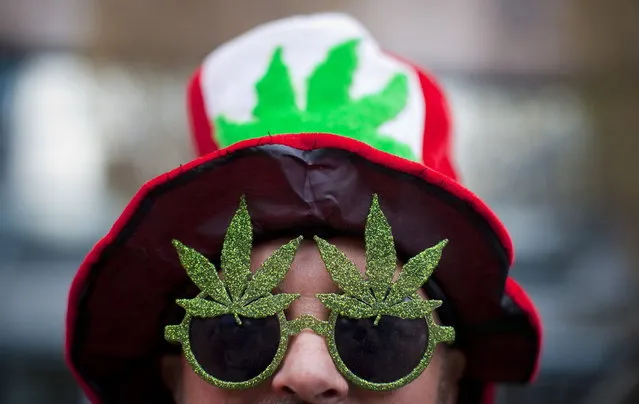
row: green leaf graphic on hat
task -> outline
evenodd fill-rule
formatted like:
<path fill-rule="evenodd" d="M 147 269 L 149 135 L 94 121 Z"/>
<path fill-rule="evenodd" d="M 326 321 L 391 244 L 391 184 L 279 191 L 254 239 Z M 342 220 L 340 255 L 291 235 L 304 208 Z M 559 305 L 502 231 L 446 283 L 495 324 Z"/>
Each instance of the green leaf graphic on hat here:
<path fill-rule="evenodd" d="M 380 91 L 355 99 L 350 96 L 349 92 L 358 63 L 357 47 L 360 41 L 353 39 L 339 44 L 331 48 L 322 62 L 317 65 L 307 80 L 306 110 L 300 109 L 296 102 L 296 94 L 288 67 L 283 61 L 283 48 L 279 47 L 275 49 L 266 72 L 256 84 L 257 103 L 252 112 L 254 119 L 246 122 L 235 122 L 221 114 L 214 118 L 216 138 L 220 146 L 224 147 L 243 140 L 275 134 L 289 133 L 322 132 L 343 135 L 366 143 L 380 150 L 413 160 L 417 159 L 410 146 L 380 132 L 379 128 L 385 123 L 395 118 L 406 106 L 408 98 L 408 79 L 405 73 L 396 73 Z"/>
<path fill-rule="evenodd" d="M 242 198 L 238 209 L 231 221 L 224 239 L 221 255 L 221 266 L 223 278 L 219 277 L 214 265 L 201 254 L 176 240 L 173 241 L 181 263 L 190 278 L 202 292 L 194 299 L 179 299 L 175 302 L 185 309 L 188 314 L 194 317 L 207 318 L 230 314 L 234 316 L 237 323 L 241 324 L 240 316 L 251 318 L 260 318 L 273 315 L 286 309 L 299 295 L 282 293 L 274 295 L 271 292 L 284 277 L 302 240 L 302 236 L 292 240 L 275 251 L 270 257 L 265 260 L 254 274 L 250 269 L 250 260 L 252 244 L 252 226 L 245 199 Z"/>

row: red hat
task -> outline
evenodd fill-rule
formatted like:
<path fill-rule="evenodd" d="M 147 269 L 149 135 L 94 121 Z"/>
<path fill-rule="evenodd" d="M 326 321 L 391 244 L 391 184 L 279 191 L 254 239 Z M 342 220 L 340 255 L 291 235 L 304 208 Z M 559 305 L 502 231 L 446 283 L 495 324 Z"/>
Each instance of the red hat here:
<path fill-rule="evenodd" d="M 164 348 L 163 330 L 169 309 L 190 282 L 170 241 L 176 238 L 206 255 L 218 254 L 224 234 L 241 195 L 246 195 L 256 236 L 322 227 L 351 234 L 362 233 L 372 193 L 376 193 L 392 228 L 398 252 L 411 256 L 444 238 L 451 240 L 433 277 L 445 297 L 457 334 L 457 342 L 467 358 L 466 378 L 483 383 L 530 381 L 536 372 L 541 342 L 541 327 L 538 315 L 528 296 L 507 274 L 514 258 L 510 236 L 492 211 L 458 181 L 450 160 L 450 117 L 444 96 L 432 77 L 416 66 L 382 52 L 366 30 L 351 18 L 333 13 L 286 19 L 263 25 L 227 43 L 209 55 L 193 76 L 188 93 L 190 120 L 199 158 L 148 182 L 137 193 L 107 235 L 97 243 L 81 265 L 71 288 L 67 319 L 67 361 L 89 398 L 94 402 L 159 401 L 164 394 L 159 371 L 159 357 Z"/>

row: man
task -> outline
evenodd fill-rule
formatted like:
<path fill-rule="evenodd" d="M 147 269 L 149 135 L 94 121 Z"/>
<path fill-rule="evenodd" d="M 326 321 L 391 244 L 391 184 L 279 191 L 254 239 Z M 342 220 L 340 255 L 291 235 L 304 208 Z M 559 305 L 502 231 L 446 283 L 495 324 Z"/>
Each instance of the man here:
<path fill-rule="evenodd" d="M 189 88 L 189 108 L 195 144 L 201 157 L 145 184 L 113 227 L 86 257 L 71 288 L 68 314 L 67 361 L 92 402 L 209 403 L 490 403 L 493 383 L 530 381 L 536 370 L 541 339 L 540 323 L 532 303 L 507 273 L 513 258 L 509 234 L 486 205 L 458 183 L 449 156 L 449 116 L 443 95 L 431 77 L 416 67 L 382 52 L 363 27 L 344 15 L 326 14 L 280 20 L 254 29 L 213 51 L 195 74 Z"/>

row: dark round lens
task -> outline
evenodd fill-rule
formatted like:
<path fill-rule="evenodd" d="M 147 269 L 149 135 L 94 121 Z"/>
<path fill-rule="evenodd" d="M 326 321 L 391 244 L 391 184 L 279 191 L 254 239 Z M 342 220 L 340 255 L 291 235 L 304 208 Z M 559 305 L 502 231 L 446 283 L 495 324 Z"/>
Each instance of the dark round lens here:
<path fill-rule="evenodd" d="M 340 357 L 348 369 L 357 376 L 365 380 L 376 383 L 387 383 L 395 381 L 411 373 L 420 362 L 426 350 L 428 341 L 428 329 L 425 319 L 412 319 L 408 320 L 392 316 L 382 316 L 378 324 L 374 326 L 374 318 L 354 319 L 339 316 L 336 321 L 335 334 L 335 343 Z"/>
<path fill-rule="evenodd" d="M 230 382 L 241 382 L 249 380 L 261 374 L 272 361 L 277 351 L 280 340 L 280 326 L 277 316 L 258 319 L 240 317 L 242 324 L 238 326 L 232 314 L 206 319 L 192 318 L 190 328 L 190 341 L 191 349 L 198 362 L 207 373 L 217 379 Z"/>

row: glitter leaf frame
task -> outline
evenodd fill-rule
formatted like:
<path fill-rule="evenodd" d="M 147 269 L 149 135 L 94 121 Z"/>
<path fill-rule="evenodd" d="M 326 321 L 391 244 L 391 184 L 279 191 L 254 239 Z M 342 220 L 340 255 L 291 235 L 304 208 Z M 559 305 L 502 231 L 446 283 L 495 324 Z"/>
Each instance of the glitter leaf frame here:
<path fill-rule="evenodd" d="M 454 342 L 455 332 L 452 327 L 441 326 L 436 323 L 433 316 L 434 310 L 443 304 L 438 300 L 424 300 L 417 292 L 428 280 L 439 263 L 443 250 L 449 240 L 444 240 L 409 259 L 400 271 L 396 281 L 392 281 L 398 268 L 396 252 L 390 226 L 380 207 L 378 196 L 374 194 L 365 228 L 366 280 L 362 277 L 358 268 L 336 247 L 325 240 L 315 237 L 322 259 L 333 280 L 344 293 L 317 294 L 318 299 L 331 311 L 328 323 L 329 330 L 335 330 L 335 324 L 340 316 L 355 319 L 372 318 L 375 327 L 383 316 L 392 316 L 404 319 L 417 319 L 424 318 L 429 337 L 424 353 L 419 363 L 409 374 L 395 381 L 384 383 L 376 383 L 360 378 L 349 369 L 338 354 L 334 331 L 326 335 L 329 352 L 339 371 L 349 380 L 357 386 L 371 390 L 382 391 L 396 389 L 409 383 L 421 374 L 429 364 L 437 344 L 441 342 Z"/>
<path fill-rule="evenodd" d="M 245 199 L 242 197 L 238 208 L 230 223 L 225 236 L 221 253 L 221 272 L 224 276 L 220 278 L 215 266 L 197 251 L 186 246 L 177 240 L 172 240 L 182 265 L 191 279 L 202 292 L 193 299 L 179 299 L 175 302 L 185 309 L 190 316 L 201 318 L 207 318 L 229 314 L 233 315 L 238 325 L 242 325 L 239 316 L 254 318 L 261 318 L 274 315 L 286 309 L 299 295 L 282 293 L 272 296 L 271 291 L 279 284 L 286 274 L 290 266 L 302 240 L 301 236 L 282 246 L 266 259 L 255 273 L 251 272 L 250 265 L 253 230 Z"/>
<path fill-rule="evenodd" d="M 437 325 L 433 316 L 434 310 L 443 303 L 437 300 L 424 300 L 416 292 L 428 279 L 438 264 L 447 239 L 422 252 L 406 262 L 395 283 L 393 278 L 398 265 L 391 229 L 379 205 L 378 197 L 374 194 L 365 229 L 366 259 L 366 279 L 362 278 L 359 269 L 336 247 L 319 237 L 315 237 L 321 257 L 332 278 L 345 294 L 317 294 L 318 299 L 331 311 L 327 322 L 306 314 L 288 321 L 283 311 L 300 295 L 281 293 L 274 295 L 270 292 L 282 281 L 291 265 L 303 237 L 298 237 L 276 250 L 253 274 L 250 270 L 250 257 L 252 241 L 252 228 L 244 197 L 230 224 L 223 243 L 221 265 L 223 277 L 219 277 L 214 265 L 198 252 L 174 240 L 181 264 L 201 292 L 194 299 L 179 299 L 175 301 L 187 312 L 180 324 L 166 326 L 164 336 L 167 341 L 181 345 L 186 359 L 198 376 L 214 386 L 227 389 L 244 389 L 257 386 L 275 373 L 286 353 L 290 337 L 308 328 L 326 339 L 329 353 L 340 373 L 357 386 L 374 391 L 392 390 L 406 385 L 420 375 L 429 364 L 437 344 L 441 342 L 453 342 L 455 337 L 454 328 Z M 382 316 L 393 316 L 405 319 L 425 318 L 429 337 L 423 356 L 411 372 L 398 380 L 386 383 L 375 383 L 358 377 L 345 364 L 339 355 L 335 337 L 336 322 L 340 316 L 356 319 L 373 318 L 375 326 Z M 199 363 L 190 346 L 190 325 L 193 318 L 212 318 L 232 313 L 238 325 L 242 324 L 239 317 L 262 318 L 276 315 L 280 326 L 279 345 L 270 364 L 257 376 L 247 381 L 235 382 L 220 380 L 207 373 Z"/>
<path fill-rule="evenodd" d="M 170 342 L 180 344 L 187 360 L 193 369 L 201 378 L 214 385 L 222 388 L 237 389 L 249 388 L 269 377 L 279 364 L 285 353 L 288 339 L 287 322 L 283 312 L 300 294 L 280 293 L 273 295 L 272 291 L 282 280 L 290 267 L 303 237 L 297 238 L 282 246 L 266 259 L 253 274 L 250 269 L 253 230 L 245 199 L 242 197 L 238 208 L 230 223 L 224 238 L 221 254 L 221 278 L 213 264 L 200 253 L 177 240 L 173 240 L 181 264 L 185 269 L 189 277 L 201 291 L 194 299 L 176 299 L 176 304 L 185 309 L 186 313 L 180 325 L 170 325 L 165 327 L 165 339 Z M 280 341 L 275 356 L 269 366 L 257 376 L 247 381 L 231 382 L 218 379 L 207 373 L 192 352 L 189 333 L 192 318 L 212 318 L 228 314 L 233 315 L 237 324 L 241 326 L 240 316 L 247 318 L 261 318 L 277 316 L 280 324 Z"/>

